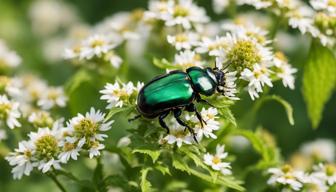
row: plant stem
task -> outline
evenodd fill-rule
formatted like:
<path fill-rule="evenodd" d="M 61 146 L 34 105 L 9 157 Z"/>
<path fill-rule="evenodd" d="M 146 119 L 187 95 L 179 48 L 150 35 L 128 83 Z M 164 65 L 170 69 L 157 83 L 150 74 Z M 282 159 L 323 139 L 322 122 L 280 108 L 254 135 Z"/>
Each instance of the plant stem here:
<path fill-rule="evenodd" d="M 62 192 L 67 192 L 67 190 L 65 188 L 57 178 L 56 175 L 55 175 L 52 173 L 48 174 L 48 175 L 54 182 Z"/>

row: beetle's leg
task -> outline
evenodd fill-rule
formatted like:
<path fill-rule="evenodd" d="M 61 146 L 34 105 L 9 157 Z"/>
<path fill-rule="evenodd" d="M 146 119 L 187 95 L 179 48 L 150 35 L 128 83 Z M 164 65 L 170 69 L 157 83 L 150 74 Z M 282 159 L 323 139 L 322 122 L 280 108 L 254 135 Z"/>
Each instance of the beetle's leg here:
<path fill-rule="evenodd" d="M 128 121 L 129 123 L 141 117 L 140 113 L 139 115 L 136 116 L 132 118 L 128 119 Z"/>
<path fill-rule="evenodd" d="M 203 123 L 206 125 L 207 124 L 205 120 L 204 120 L 194 104 L 192 103 L 190 104 L 186 107 L 187 112 L 188 111 L 191 112 L 195 112 L 196 115 L 201 124 L 201 125 L 203 129 Z"/>
<path fill-rule="evenodd" d="M 165 129 L 166 129 L 168 135 L 169 133 L 170 132 L 168 127 L 164 121 L 164 118 L 167 117 L 168 113 L 169 115 L 169 111 L 162 113 L 159 117 L 159 123 L 161 126 L 162 127 Z"/>
<path fill-rule="evenodd" d="M 197 103 L 198 102 L 202 102 L 207 104 L 212 107 L 216 107 L 210 103 L 206 100 L 202 99 L 201 96 L 197 95 L 196 98 Z"/>
<path fill-rule="evenodd" d="M 190 127 L 184 122 L 180 119 L 181 113 L 182 115 L 182 110 L 180 109 L 174 109 L 174 116 L 178 123 L 182 126 L 186 127 L 191 134 L 192 134 L 193 138 L 194 139 L 196 143 L 198 143 L 194 130 Z"/>

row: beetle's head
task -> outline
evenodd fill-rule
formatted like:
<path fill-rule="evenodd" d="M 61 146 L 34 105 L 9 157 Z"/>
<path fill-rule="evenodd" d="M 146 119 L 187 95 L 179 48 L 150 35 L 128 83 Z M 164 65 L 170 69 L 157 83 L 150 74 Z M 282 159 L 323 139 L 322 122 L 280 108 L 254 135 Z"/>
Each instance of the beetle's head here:
<path fill-rule="evenodd" d="M 217 84 L 217 91 L 223 94 L 224 93 L 225 81 L 225 73 L 224 71 L 217 68 L 213 68 L 212 70 L 216 78 Z"/>

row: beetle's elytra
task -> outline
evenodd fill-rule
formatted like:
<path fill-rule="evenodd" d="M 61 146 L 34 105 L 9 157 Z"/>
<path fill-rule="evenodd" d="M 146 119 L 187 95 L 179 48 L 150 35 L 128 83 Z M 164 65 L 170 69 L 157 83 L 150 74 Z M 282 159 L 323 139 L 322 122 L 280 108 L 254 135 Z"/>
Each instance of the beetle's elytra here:
<path fill-rule="evenodd" d="M 182 110 L 184 109 L 190 112 L 195 112 L 197 117 L 202 125 L 205 123 L 200 114 L 195 107 L 194 102 L 208 102 L 200 98 L 200 95 L 211 96 L 216 92 L 223 93 L 224 81 L 224 72 L 215 68 L 216 69 L 207 68 L 203 69 L 199 67 L 190 67 L 185 72 L 177 70 L 164 75 L 157 76 L 143 87 L 140 91 L 137 100 L 137 109 L 141 116 L 148 118 L 154 118 L 158 117 L 160 125 L 169 133 L 169 129 L 163 119 L 171 112 L 173 112 L 174 116 L 179 124 L 187 128 L 193 135 L 195 141 L 197 141 L 194 132 L 186 123 L 181 120 L 180 115 L 182 114 Z"/>

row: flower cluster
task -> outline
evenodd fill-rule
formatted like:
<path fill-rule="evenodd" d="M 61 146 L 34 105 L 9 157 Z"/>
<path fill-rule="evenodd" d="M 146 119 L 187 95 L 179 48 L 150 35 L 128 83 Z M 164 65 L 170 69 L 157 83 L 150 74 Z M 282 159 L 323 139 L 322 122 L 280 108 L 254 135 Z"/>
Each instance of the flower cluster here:
<path fill-rule="evenodd" d="M 326 165 L 322 164 L 314 166 L 312 172 L 306 172 L 299 170 L 295 170 L 289 165 L 285 165 L 280 168 L 270 168 L 268 171 L 271 175 L 268 181 L 268 185 L 277 185 L 283 190 L 304 191 L 302 190 L 313 191 L 327 191 L 333 187 L 336 183 L 336 169 L 335 165 L 329 164 Z"/>
<path fill-rule="evenodd" d="M 137 95 L 139 91 L 143 86 L 144 84 L 140 82 L 138 82 L 136 86 L 131 82 L 128 82 L 127 84 L 116 82 L 113 84 L 107 83 L 104 88 L 104 89 L 99 92 L 102 94 L 101 98 L 102 100 L 106 100 L 108 104 L 106 108 L 110 109 L 114 107 L 121 107 L 126 106 L 131 104 L 135 104 Z"/>
<path fill-rule="evenodd" d="M 334 164 L 335 160 L 336 151 L 336 147 L 334 142 L 330 140 L 326 139 L 320 139 L 315 141 L 303 144 L 298 153 L 296 153 L 291 157 L 290 164 L 283 165 L 282 167 L 270 168 L 268 171 L 271 175 L 268 181 L 269 185 L 277 186 L 284 190 L 305 191 L 327 191 L 331 189 L 336 185 L 336 168 Z"/>
<path fill-rule="evenodd" d="M 246 4 L 254 6 L 257 9 L 266 9 L 271 10 L 277 15 L 281 18 L 285 18 L 288 22 L 288 25 L 294 28 L 299 29 L 302 34 L 309 33 L 313 37 L 319 39 L 323 45 L 327 46 L 331 46 L 335 45 L 336 41 L 335 36 L 335 19 L 336 21 L 335 12 L 335 0 L 310 0 L 311 7 L 307 5 L 301 0 L 293 0 L 289 1 L 283 0 L 252 0 L 254 1 L 246 0 L 237 0 L 237 3 L 241 5 Z"/>
<path fill-rule="evenodd" d="M 24 175 L 29 175 L 35 167 L 43 173 L 45 173 L 54 169 L 61 169 L 61 164 L 66 163 L 71 159 L 76 160 L 82 151 L 88 151 L 90 159 L 100 155 L 100 151 L 105 147 L 102 142 L 108 137 L 104 132 L 109 130 L 113 121 L 105 121 L 105 115 L 98 110 L 92 109 L 84 115 L 79 114 L 68 121 L 65 127 L 62 120 L 57 120 L 49 127 L 42 127 L 38 128 L 37 132 L 33 132 L 29 133 L 29 140 L 25 140 L 20 142 L 17 149 L 9 154 L 6 159 L 14 168 L 12 169 L 13 177 L 19 179 Z M 47 123 L 41 123 L 44 125 Z"/>
<path fill-rule="evenodd" d="M 218 137 L 213 133 L 220 128 L 220 124 L 218 120 L 218 112 L 216 108 L 211 107 L 207 109 L 203 108 L 200 113 L 202 118 L 205 121 L 201 123 L 195 114 L 189 115 L 191 114 L 186 114 L 184 118 L 189 126 L 195 131 L 196 138 L 199 143 L 204 137 L 214 139 Z M 191 133 L 186 131 L 184 127 L 177 123 L 173 117 L 169 123 L 169 127 L 170 133 L 158 141 L 162 144 L 166 143 L 171 144 L 175 144 L 179 147 L 181 147 L 183 143 L 186 144 L 191 144 L 195 142 L 193 137 Z"/>

